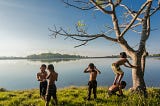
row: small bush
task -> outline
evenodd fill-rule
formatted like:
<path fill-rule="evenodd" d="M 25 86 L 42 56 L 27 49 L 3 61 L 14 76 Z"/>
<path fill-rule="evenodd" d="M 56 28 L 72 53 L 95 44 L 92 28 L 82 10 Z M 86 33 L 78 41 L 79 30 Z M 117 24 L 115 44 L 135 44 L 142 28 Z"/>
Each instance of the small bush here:
<path fill-rule="evenodd" d="M 4 92 L 7 91 L 5 88 L 0 88 L 0 92 Z"/>

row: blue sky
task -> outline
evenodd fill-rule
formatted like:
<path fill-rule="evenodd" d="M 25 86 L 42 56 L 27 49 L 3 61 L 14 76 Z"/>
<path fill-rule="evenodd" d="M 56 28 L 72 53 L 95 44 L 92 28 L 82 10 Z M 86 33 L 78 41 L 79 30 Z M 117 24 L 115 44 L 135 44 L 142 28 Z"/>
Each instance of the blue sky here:
<path fill-rule="evenodd" d="M 122 50 L 118 45 L 106 40 L 102 39 L 98 39 L 90 42 L 86 45 L 78 48 L 73 48 L 80 43 L 71 39 L 65 40 L 61 37 L 57 37 L 56 39 L 49 38 L 51 33 L 48 29 L 53 27 L 53 25 L 60 26 L 67 28 L 73 29 L 74 25 L 80 20 L 87 24 L 90 33 L 99 33 L 103 29 L 105 24 L 109 24 L 111 21 L 109 16 L 97 11 L 83 11 L 75 9 L 71 7 L 67 8 L 60 0 L 0 0 L 0 56 L 26 56 L 32 54 L 36 54 L 46 52 L 51 52 L 55 53 L 57 52 L 61 53 L 76 54 L 88 56 L 103 56 L 115 54 L 119 54 Z M 160 53 L 160 48 L 156 45 L 160 45 L 159 39 L 160 39 L 159 32 L 160 34 L 160 23 L 157 19 L 160 17 L 160 13 L 158 13 L 152 17 L 152 28 L 158 28 L 158 30 L 151 32 L 151 36 L 147 42 L 147 50 L 151 53 Z M 135 33 L 128 33 L 127 38 L 131 44 L 135 42 L 138 37 L 133 37 Z M 136 2 L 137 5 L 141 3 Z"/>

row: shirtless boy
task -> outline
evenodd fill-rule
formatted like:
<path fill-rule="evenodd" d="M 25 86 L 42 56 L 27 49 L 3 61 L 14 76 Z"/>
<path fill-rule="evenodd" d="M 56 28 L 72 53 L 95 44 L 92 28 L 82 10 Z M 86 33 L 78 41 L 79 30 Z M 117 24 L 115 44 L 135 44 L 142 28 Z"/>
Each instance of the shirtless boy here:
<path fill-rule="evenodd" d="M 108 95 L 111 96 L 112 95 L 123 96 L 122 88 L 123 90 L 126 86 L 126 82 L 125 81 L 121 81 L 119 85 L 118 84 L 110 86 L 108 91 Z M 116 94 L 117 91 L 119 91 L 119 94 Z"/>
<path fill-rule="evenodd" d="M 91 93 L 92 87 L 93 89 L 94 99 L 98 98 L 97 97 L 96 92 L 97 87 L 97 83 L 96 79 L 98 72 L 100 75 L 101 72 L 95 67 L 93 63 L 90 63 L 86 69 L 85 68 L 84 73 L 90 73 L 90 76 L 88 84 L 88 95 L 87 100 L 90 100 Z"/>
<path fill-rule="evenodd" d="M 49 103 L 51 99 L 51 97 L 53 97 L 55 105 L 59 104 L 58 103 L 56 93 L 57 87 L 56 89 L 55 81 L 57 81 L 58 77 L 58 73 L 55 72 L 54 67 L 51 63 L 49 66 L 48 64 L 48 70 L 50 73 L 47 78 L 48 79 L 48 83 L 46 97 L 46 104 L 44 105 L 49 106 Z"/>
<path fill-rule="evenodd" d="M 45 71 L 46 69 L 46 65 L 44 64 L 42 64 L 40 68 L 41 71 L 37 73 L 37 80 L 40 81 L 40 87 L 39 85 L 40 91 L 40 96 L 43 98 L 41 99 L 45 99 L 45 97 L 47 86 L 47 82 L 46 78 L 47 76 L 47 72 Z"/>
<path fill-rule="evenodd" d="M 132 68 L 136 68 L 136 66 L 134 66 L 131 64 L 130 63 L 127 58 L 127 56 L 125 52 L 121 52 L 120 55 L 120 59 L 114 63 L 113 62 L 111 67 L 113 71 L 116 75 L 114 80 L 113 85 L 120 84 L 120 82 L 124 74 L 125 73 L 121 70 L 120 66 L 123 65 L 126 67 Z M 126 65 L 127 62 L 128 65 Z"/>

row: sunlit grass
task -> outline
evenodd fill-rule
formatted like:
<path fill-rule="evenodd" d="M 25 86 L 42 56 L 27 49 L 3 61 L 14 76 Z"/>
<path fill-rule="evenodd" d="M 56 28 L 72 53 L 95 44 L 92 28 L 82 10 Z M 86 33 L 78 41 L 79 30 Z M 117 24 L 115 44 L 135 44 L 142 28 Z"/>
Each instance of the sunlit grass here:
<path fill-rule="evenodd" d="M 160 89 L 156 88 L 148 88 L 148 98 L 143 98 L 145 97 L 135 94 L 133 94 L 131 95 L 128 90 L 124 90 L 125 97 L 119 97 L 115 96 L 109 97 L 107 95 L 107 87 L 98 87 L 97 92 L 97 98 L 95 101 L 92 94 L 92 99 L 89 101 L 86 100 L 87 96 L 87 87 L 75 87 L 71 86 L 73 87 L 61 88 L 63 89 L 58 89 L 57 93 L 58 101 L 60 106 L 159 106 L 160 104 Z M 37 89 L 30 89 L 32 90 L 16 91 L 0 91 L 0 106 L 44 106 L 46 102 L 39 97 L 39 90 Z M 50 106 L 52 106 L 53 99 L 50 104 Z"/>

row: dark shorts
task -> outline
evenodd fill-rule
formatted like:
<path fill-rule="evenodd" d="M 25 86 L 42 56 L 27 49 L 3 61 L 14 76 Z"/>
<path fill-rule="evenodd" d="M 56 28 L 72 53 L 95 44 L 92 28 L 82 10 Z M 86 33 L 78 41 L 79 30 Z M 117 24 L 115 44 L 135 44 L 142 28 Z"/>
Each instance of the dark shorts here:
<path fill-rule="evenodd" d="M 40 96 L 45 96 L 46 95 L 47 85 L 47 81 L 43 81 L 45 82 L 40 82 Z"/>
<path fill-rule="evenodd" d="M 57 89 L 55 84 L 51 85 L 48 85 L 46 96 L 46 101 L 50 101 L 51 97 L 54 97 L 52 98 L 57 99 L 56 92 Z"/>
<path fill-rule="evenodd" d="M 108 90 L 108 94 L 109 96 L 116 95 L 116 92 Z"/>
<path fill-rule="evenodd" d="M 111 65 L 111 67 L 113 71 L 116 75 L 119 74 L 121 75 L 124 74 L 124 73 L 121 68 L 114 63 Z"/>
<path fill-rule="evenodd" d="M 97 86 L 97 81 L 95 80 L 91 81 L 89 81 L 88 84 L 89 88 L 96 88 Z"/>

